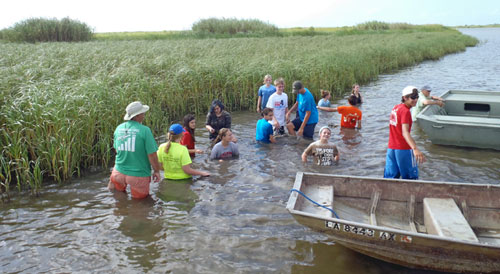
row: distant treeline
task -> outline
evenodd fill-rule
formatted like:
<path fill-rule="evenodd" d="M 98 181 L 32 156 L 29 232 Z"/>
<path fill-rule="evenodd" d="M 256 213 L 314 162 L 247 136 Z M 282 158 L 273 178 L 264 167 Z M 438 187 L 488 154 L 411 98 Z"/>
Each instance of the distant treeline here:
<path fill-rule="evenodd" d="M 487 25 L 467 25 L 455 26 L 455 28 L 496 28 L 500 27 L 500 24 L 489 24 Z"/>
<path fill-rule="evenodd" d="M 166 40 L 193 39 L 216 38 L 251 38 L 301 36 L 334 35 L 342 36 L 347 35 L 385 33 L 398 32 L 396 33 L 413 32 L 440 32 L 452 29 L 438 24 L 424 25 L 413 25 L 405 23 L 388 23 L 376 21 L 371 21 L 348 27 L 318 28 L 311 27 L 305 28 L 300 27 L 279 29 L 272 25 L 256 20 L 219 19 L 211 18 L 201 20 L 194 24 L 192 30 L 186 31 L 137 32 L 96 33 L 94 36 L 96 40 L 125 41 L 123 40 Z"/>
<path fill-rule="evenodd" d="M 15 42 L 27 42 L 31 43 L 60 41 L 73 42 L 95 40 L 110 40 L 114 41 L 133 40 L 171 40 L 217 38 L 281 37 L 294 36 L 312 36 L 333 34 L 338 35 L 349 35 L 373 33 L 408 32 L 423 32 L 444 31 L 451 28 L 440 25 L 414 25 L 406 23 L 389 23 L 377 21 L 364 22 L 355 26 L 331 28 L 296 28 L 280 29 L 274 25 L 256 19 L 214 18 L 202 19 L 194 23 L 191 30 L 183 31 L 136 32 L 94 33 L 92 29 L 84 23 L 67 18 L 60 20 L 54 19 L 32 18 L 17 23 L 12 27 L 0 31 L 0 40 Z"/>
<path fill-rule="evenodd" d="M 0 39 L 12 42 L 27 42 L 31 43 L 42 42 L 73 42 L 88 41 L 92 39 L 93 35 L 93 31 L 87 24 L 68 18 L 64 18 L 60 20 L 53 18 L 54 19 L 38 18 L 31 18 L 15 24 L 14 26 L 0 31 Z"/>
<path fill-rule="evenodd" d="M 210 18 L 206 19 L 202 19 L 192 25 L 192 31 L 196 33 L 223 34 L 229 34 L 233 35 L 239 33 L 259 33 L 266 34 L 275 35 L 279 33 L 279 29 L 274 25 L 267 23 L 261 21 L 256 19 L 247 19 L 225 18 L 220 19 L 216 18 Z"/>

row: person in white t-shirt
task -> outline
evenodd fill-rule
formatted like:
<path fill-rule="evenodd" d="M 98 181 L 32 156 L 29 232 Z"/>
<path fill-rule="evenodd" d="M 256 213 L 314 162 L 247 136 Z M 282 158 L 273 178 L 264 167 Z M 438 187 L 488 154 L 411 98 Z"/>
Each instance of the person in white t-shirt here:
<path fill-rule="evenodd" d="M 276 88 L 276 92 L 271 95 L 267 103 L 266 107 L 273 109 L 274 116 L 272 121 L 274 133 L 274 135 L 284 135 L 285 131 L 284 129 L 287 121 L 285 117 L 288 110 L 288 98 L 287 94 L 283 92 L 285 87 L 284 78 L 278 78 L 273 82 Z"/>

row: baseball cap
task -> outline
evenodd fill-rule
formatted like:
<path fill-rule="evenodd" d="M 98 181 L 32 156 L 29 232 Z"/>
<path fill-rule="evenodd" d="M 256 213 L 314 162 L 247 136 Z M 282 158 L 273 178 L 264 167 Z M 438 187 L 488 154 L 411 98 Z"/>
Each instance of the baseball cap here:
<path fill-rule="evenodd" d="M 421 90 L 426 90 L 430 92 L 431 92 L 432 88 L 428 85 L 426 85 L 422 87 Z"/>
<path fill-rule="evenodd" d="M 409 86 L 405 87 L 402 91 L 402 96 L 406 96 L 412 94 L 414 89 L 415 89 L 419 90 L 414 86 Z"/>
<path fill-rule="evenodd" d="M 175 135 L 182 134 L 180 133 L 186 132 L 184 128 L 183 129 L 182 125 L 178 124 L 172 124 L 169 129 L 169 132 L 173 133 Z"/>
<path fill-rule="evenodd" d="M 292 86 L 293 88 L 293 93 L 296 93 L 303 88 L 303 85 L 301 81 L 295 81 Z"/>

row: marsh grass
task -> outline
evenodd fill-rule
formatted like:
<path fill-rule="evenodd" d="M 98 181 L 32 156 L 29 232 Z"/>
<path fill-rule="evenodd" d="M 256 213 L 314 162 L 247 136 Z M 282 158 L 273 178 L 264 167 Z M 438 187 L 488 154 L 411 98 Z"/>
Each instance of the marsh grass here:
<path fill-rule="evenodd" d="M 206 19 L 201 19 L 192 25 L 192 31 L 196 33 L 226 34 L 234 35 L 238 33 L 255 33 L 272 34 L 276 34 L 280 31 L 276 26 L 262 21 L 257 19 L 248 19 L 226 18 L 208 18 Z"/>
<path fill-rule="evenodd" d="M 241 32 L 231 33 L 217 32 L 213 33 L 209 32 L 181 31 L 138 32 L 95 33 L 92 39 L 100 41 L 122 41 L 145 40 L 172 40 L 195 39 L 210 39 L 233 38 L 253 38 L 276 37 L 305 36 L 332 35 L 342 36 L 349 35 L 382 34 L 396 33 L 427 32 L 436 32 L 451 31 L 451 28 L 440 25 L 412 25 L 404 23 L 389 23 L 379 22 L 387 26 L 386 28 L 376 27 L 365 27 L 364 24 L 375 25 L 378 23 L 365 23 L 353 27 L 317 28 L 312 27 L 306 28 L 299 27 L 279 29 L 277 32 Z"/>
<path fill-rule="evenodd" d="M 257 91 L 265 74 L 284 78 L 292 102 L 291 85 L 294 80 L 302 80 L 307 88 L 318 98 L 320 89 L 327 89 L 337 96 L 349 90 L 352 83 L 364 83 L 376 79 L 380 73 L 386 73 L 430 59 L 435 60 L 446 54 L 459 51 L 476 44 L 478 40 L 447 29 L 441 32 L 383 33 L 352 35 L 333 35 L 224 39 L 199 39 L 140 41 L 97 41 L 84 43 L 0 44 L 0 50 L 3 54 L 0 63 L 0 145 L 1 152 L 0 173 L 2 196 L 9 192 L 12 186 L 37 193 L 45 180 L 63 182 L 93 166 L 107 166 L 113 158 L 112 139 L 114 128 L 123 121 L 124 109 L 128 103 L 138 100 L 152 107 L 146 117 L 145 124 L 153 129 L 156 136 L 164 134 L 168 125 L 188 113 L 205 114 L 212 100 L 216 98 L 223 100 L 229 111 L 255 109 Z"/>
<path fill-rule="evenodd" d="M 0 39 L 12 42 L 27 42 L 31 43 L 40 42 L 73 42 L 88 41 L 92 39 L 93 31 L 89 26 L 84 23 L 68 18 L 64 18 L 60 20 L 53 18 L 54 19 L 42 18 L 30 18 L 16 23 L 13 27 L 0 31 Z"/>

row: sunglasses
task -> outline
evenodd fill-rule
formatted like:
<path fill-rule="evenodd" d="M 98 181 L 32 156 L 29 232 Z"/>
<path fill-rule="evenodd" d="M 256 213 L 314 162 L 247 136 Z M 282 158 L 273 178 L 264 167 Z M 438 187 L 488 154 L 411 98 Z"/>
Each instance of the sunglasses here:
<path fill-rule="evenodd" d="M 410 98 L 414 100 L 419 98 L 419 95 L 417 94 L 415 95 L 411 95 Z"/>

